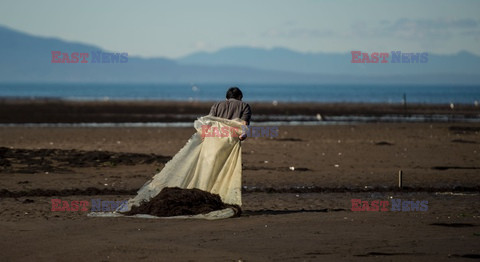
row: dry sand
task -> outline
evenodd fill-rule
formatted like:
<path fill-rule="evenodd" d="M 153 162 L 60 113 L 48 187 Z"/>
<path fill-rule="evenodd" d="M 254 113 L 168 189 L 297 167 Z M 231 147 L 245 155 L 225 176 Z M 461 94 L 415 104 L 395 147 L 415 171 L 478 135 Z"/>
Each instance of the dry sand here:
<path fill-rule="evenodd" d="M 466 123 L 375 123 L 367 124 L 324 126 L 280 126 L 279 138 L 249 138 L 243 145 L 243 213 L 241 217 L 217 221 L 189 220 L 162 220 L 123 218 L 90 218 L 83 212 L 51 212 L 51 199 L 74 200 L 126 200 L 154 174 L 163 168 L 164 163 L 182 147 L 193 132 L 193 128 L 138 128 L 0 127 L 0 152 L 2 159 L 0 170 L 0 256 L 2 261 L 135 261 L 349 261 L 353 260 L 410 261 L 447 261 L 480 257 L 480 196 L 478 192 L 480 183 L 480 124 Z M 351 199 L 374 200 L 428 200 L 428 211 L 394 212 L 351 212 Z M 397 174 L 400 169 L 404 171 L 404 190 L 396 190 Z"/>

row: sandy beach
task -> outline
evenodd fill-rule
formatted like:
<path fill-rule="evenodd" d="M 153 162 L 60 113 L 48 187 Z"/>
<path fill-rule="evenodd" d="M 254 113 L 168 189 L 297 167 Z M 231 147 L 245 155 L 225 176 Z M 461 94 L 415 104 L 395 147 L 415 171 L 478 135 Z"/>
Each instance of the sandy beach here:
<path fill-rule="evenodd" d="M 1 261 L 172 261 L 350 261 L 354 260 L 423 261 L 480 258 L 480 194 L 480 123 L 457 122 L 447 123 L 347 123 L 339 125 L 279 126 L 279 136 L 274 138 L 250 138 L 243 142 L 243 213 L 241 217 L 215 221 L 195 220 L 164 220 L 125 218 L 90 218 L 83 211 L 51 212 L 51 199 L 74 200 L 126 200 L 159 170 L 186 142 L 194 132 L 193 127 L 98 127 L 0 126 L 0 223 L 2 230 L 0 238 Z M 168 104 L 147 104 L 143 110 L 140 103 L 118 107 L 108 114 L 108 106 L 80 106 L 75 103 L 60 104 L 66 107 L 52 115 L 51 103 L 43 102 L 4 102 L 0 103 L 2 123 L 142 122 L 151 117 L 152 121 L 169 118 L 174 114 L 186 122 L 208 110 L 207 103 L 192 106 Z M 302 107 L 291 105 L 270 110 L 271 105 L 262 104 L 255 113 L 267 115 L 360 115 L 405 114 L 403 106 L 381 107 L 374 105 L 318 105 Z M 428 211 L 351 211 L 353 198 L 368 201 L 428 201 Z M 479 109 L 465 106 L 453 111 L 446 106 L 419 106 L 407 109 L 409 114 L 448 114 L 478 119 Z M 398 188 L 398 171 L 403 171 L 403 189 Z M 78 107 L 81 113 L 70 113 Z"/>

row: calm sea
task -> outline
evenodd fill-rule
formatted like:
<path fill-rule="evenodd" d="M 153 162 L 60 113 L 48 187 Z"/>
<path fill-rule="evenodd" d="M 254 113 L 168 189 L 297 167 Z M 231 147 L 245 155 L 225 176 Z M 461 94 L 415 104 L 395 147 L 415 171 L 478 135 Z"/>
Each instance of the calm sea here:
<path fill-rule="evenodd" d="M 426 85 L 325 85 L 288 84 L 283 85 L 265 84 L 245 84 L 239 86 L 243 92 L 245 101 L 314 102 L 362 102 L 385 103 L 402 103 L 404 93 L 408 103 L 455 103 L 472 104 L 480 102 L 480 86 Z M 54 98 L 72 100 L 147 100 L 210 101 L 223 100 L 229 85 L 219 84 L 198 84 L 194 85 L 186 84 L 11 84 L 1 83 L 0 88 L 0 98 Z"/>

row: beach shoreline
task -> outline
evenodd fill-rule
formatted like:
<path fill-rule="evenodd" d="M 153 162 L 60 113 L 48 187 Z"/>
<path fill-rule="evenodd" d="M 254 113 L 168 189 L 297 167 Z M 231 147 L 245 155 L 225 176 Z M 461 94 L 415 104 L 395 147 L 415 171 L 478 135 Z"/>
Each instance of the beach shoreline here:
<path fill-rule="evenodd" d="M 4 124 L 21 123 L 146 123 L 159 122 L 165 123 L 180 122 L 191 122 L 197 118 L 208 114 L 211 106 L 215 102 L 145 101 L 78 101 L 51 99 L 0 99 L 0 123 Z M 425 122 L 447 121 L 451 119 L 461 121 L 477 120 L 480 115 L 480 106 L 461 104 L 452 105 L 448 104 L 410 104 L 404 105 L 400 103 L 395 104 L 357 103 L 290 103 L 278 102 L 274 103 L 258 102 L 250 102 L 253 114 L 252 122 L 279 121 L 341 121 L 346 118 L 357 119 L 361 117 L 370 117 L 370 122 L 382 122 L 382 117 L 393 117 L 397 119 L 422 117 Z"/>
<path fill-rule="evenodd" d="M 24 260 L 51 261 L 69 255 L 69 260 L 187 260 L 210 261 L 241 260 L 367 260 L 390 259 L 394 261 L 413 260 L 449 260 L 453 258 L 474 258 L 480 255 L 477 245 L 480 208 L 478 200 L 480 140 L 480 123 L 457 122 L 397 123 L 376 122 L 335 125 L 279 126 L 279 137 L 251 137 L 242 143 L 243 216 L 237 218 L 215 221 L 187 220 L 163 220 L 120 218 L 90 218 L 83 212 L 51 212 L 51 199 L 61 199 L 66 201 L 100 199 L 122 201 L 132 197 L 141 186 L 164 167 L 165 163 L 182 148 L 195 131 L 193 127 L 152 127 L 0 126 L 0 153 L 2 157 L 0 173 L 0 225 L 4 230 L 0 238 L 1 256 L 7 260 Z M 43 123 L 62 118 L 48 115 L 62 106 L 84 110 L 85 120 L 125 121 L 124 114 L 145 114 L 152 111 L 195 114 L 209 109 L 208 103 L 188 107 L 184 112 L 177 102 L 162 106 L 156 102 L 143 109 L 142 104 L 114 106 L 113 115 L 105 118 L 96 115 L 99 110 L 111 110 L 105 104 L 61 103 L 57 107 L 36 101 L 12 104 L 20 111 L 2 111 L 16 116 L 19 123 L 27 122 L 27 115 Z M 428 201 L 428 211 L 352 211 L 352 198 L 367 201 Z M 65 120 L 80 121 L 69 110 L 59 113 Z M 398 188 L 398 173 L 402 169 L 404 190 Z M 303 108 L 312 114 L 325 104 L 313 109 Z M 0 108 L 7 110 L 4 102 Z M 143 115 L 138 121 L 147 119 Z"/>

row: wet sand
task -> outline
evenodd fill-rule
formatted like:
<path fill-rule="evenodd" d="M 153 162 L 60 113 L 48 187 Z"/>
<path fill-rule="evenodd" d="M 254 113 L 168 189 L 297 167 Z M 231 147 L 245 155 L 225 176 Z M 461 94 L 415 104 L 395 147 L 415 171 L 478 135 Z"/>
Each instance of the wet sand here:
<path fill-rule="evenodd" d="M 0 127 L 0 194 L 1 256 L 3 261 L 35 260 L 40 261 L 62 260 L 77 261 L 162 261 L 167 260 L 192 261 L 337 261 L 366 260 L 413 261 L 480 258 L 480 197 L 478 193 L 480 182 L 480 123 L 367 123 L 322 126 L 280 126 L 278 138 L 249 138 L 243 145 L 243 213 L 241 217 L 217 221 L 183 220 L 160 220 L 121 218 L 91 218 L 81 211 L 51 212 L 51 199 L 55 198 L 69 201 L 98 199 L 119 201 L 128 199 L 179 150 L 193 133 L 193 128 L 111 127 Z M 371 211 L 351 212 L 351 199 L 390 201 L 394 199 L 428 201 L 428 211 L 388 212 Z M 399 169 L 403 171 L 403 190 L 397 189 Z"/>
<path fill-rule="evenodd" d="M 74 101 L 47 99 L 0 99 L 0 124 L 7 123 L 121 123 L 128 122 L 132 123 L 149 122 L 191 122 L 200 116 L 207 115 L 213 102 L 201 102 L 197 101 L 187 102 L 163 101 Z M 252 121 L 257 122 L 276 120 L 284 121 L 293 116 L 316 120 L 318 116 L 327 121 L 331 118 L 350 116 L 377 117 L 393 115 L 407 117 L 423 116 L 428 119 L 439 115 L 463 119 L 478 119 L 480 112 L 480 106 L 457 104 L 452 108 L 450 104 L 403 104 L 399 103 L 385 104 L 351 103 L 290 103 L 278 102 L 274 103 L 258 102 L 249 102 L 253 113 Z"/>

